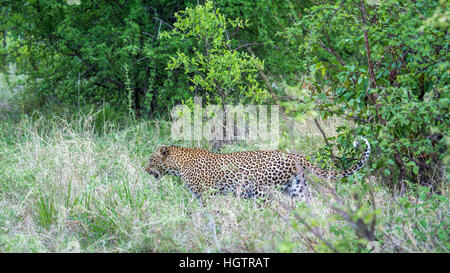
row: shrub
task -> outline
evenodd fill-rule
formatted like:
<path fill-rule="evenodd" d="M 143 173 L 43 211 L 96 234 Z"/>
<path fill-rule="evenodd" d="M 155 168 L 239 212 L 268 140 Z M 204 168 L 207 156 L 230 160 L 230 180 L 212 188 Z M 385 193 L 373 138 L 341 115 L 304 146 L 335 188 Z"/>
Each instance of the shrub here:
<path fill-rule="evenodd" d="M 369 5 L 364 1 L 355 1 L 325 1 L 308 9 L 306 13 L 286 34 L 303 42 L 298 51 L 304 58 L 303 67 L 308 73 L 307 79 L 312 84 L 309 90 L 300 92 L 304 101 L 310 104 L 309 110 L 314 110 L 323 117 L 344 116 L 356 124 L 356 128 L 351 126 L 338 127 L 339 136 L 330 139 L 340 144 L 338 148 L 348 152 L 355 135 L 365 135 L 374 147 L 370 166 L 391 185 L 404 189 L 405 181 L 410 181 L 424 185 L 430 185 L 435 190 L 439 191 L 445 178 L 443 161 L 447 153 L 444 139 L 449 126 L 448 57 L 448 32 L 443 28 L 425 20 L 446 3 L 431 1 L 381 1 L 377 4 Z M 345 160 L 344 165 L 352 162 Z"/>

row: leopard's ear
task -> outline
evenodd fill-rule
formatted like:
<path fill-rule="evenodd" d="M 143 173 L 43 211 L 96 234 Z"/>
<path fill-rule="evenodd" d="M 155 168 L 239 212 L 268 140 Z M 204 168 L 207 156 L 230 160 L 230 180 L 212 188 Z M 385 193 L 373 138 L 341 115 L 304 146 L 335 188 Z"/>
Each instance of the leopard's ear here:
<path fill-rule="evenodd" d="M 161 146 L 159 149 L 159 155 L 163 157 L 165 157 L 169 154 L 169 150 L 167 146 Z"/>

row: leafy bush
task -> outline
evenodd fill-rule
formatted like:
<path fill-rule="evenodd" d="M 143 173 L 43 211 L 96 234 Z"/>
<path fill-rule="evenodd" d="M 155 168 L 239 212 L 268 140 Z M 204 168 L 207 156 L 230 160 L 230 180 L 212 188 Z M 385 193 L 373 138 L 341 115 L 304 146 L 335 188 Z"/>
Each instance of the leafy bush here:
<path fill-rule="evenodd" d="M 248 24 L 240 19 L 229 20 L 217 10 L 213 10 L 213 2 L 207 1 L 204 6 L 200 5 L 192 9 L 188 8 L 176 15 L 177 21 L 172 32 L 162 34 L 169 39 L 176 37 L 182 41 L 193 40 L 193 51 L 192 58 L 182 52 L 178 52 L 176 57 L 172 57 L 167 69 L 173 70 L 183 65 L 185 73 L 193 84 L 190 89 L 203 96 L 210 102 L 215 102 L 221 105 L 237 102 L 244 103 L 248 101 L 262 101 L 267 97 L 267 93 L 259 87 L 259 83 L 256 79 L 256 72 L 264 66 L 259 59 L 244 52 L 233 50 L 230 45 L 231 41 L 228 35 L 229 29 L 237 29 L 242 28 Z"/>
<path fill-rule="evenodd" d="M 67 1 L 42 0 L 38 1 L 1 1 L 0 15 L 0 71 L 5 72 L 9 63 L 18 64 L 18 74 L 27 74 L 25 98 L 32 95 L 39 99 L 43 97 L 53 102 L 76 105 L 108 103 L 125 111 L 132 110 L 138 116 L 144 113 L 159 117 L 167 114 L 172 106 L 191 97 L 192 73 L 185 75 L 181 69 L 165 69 L 171 57 L 184 56 L 192 60 L 199 60 L 195 52 L 204 53 L 205 45 L 195 39 L 186 39 L 181 35 L 172 35 L 172 39 L 161 39 L 162 32 L 174 30 L 176 21 L 180 20 L 179 26 L 192 27 L 199 22 L 182 23 L 181 12 L 177 18 L 174 14 L 187 8 L 192 12 L 201 8 L 193 8 L 199 1 L 117 1 L 80 1 L 80 5 L 72 5 Z M 239 1 L 218 1 L 209 3 L 209 12 L 203 13 L 206 17 L 216 12 L 216 17 L 204 21 L 202 27 L 208 25 L 212 27 L 226 17 L 226 26 L 209 29 L 208 43 L 219 38 L 221 44 L 211 44 L 215 47 L 207 51 L 218 59 L 211 59 L 202 65 L 212 65 L 217 69 L 228 67 L 245 68 L 242 72 L 223 73 L 226 71 L 208 69 L 216 79 L 221 78 L 219 86 L 214 85 L 207 88 L 216 88 L 242 77 L 245 83 L 240 84 L 241 88 L 260 91 L 254 75 L 247 70 L 262 67 L 257 59 L 246 54 L 247 48 L 252 47 L 258 57 L 266 60 L 270 70 L 291 79 L 302 72 L 297 69 L 300 58 L 293 48 L 282 36 L 275 35 L 278 23 L 288 26 L 302 9 L 294 0 L 275 3 L 265 0 L 247 2 Z M 236 89 L 229 95 L 242 95 L 242 90 Z M 210 90 L 214 98 L 220 90 Z M 248 62 L 240 67 L 240 62 Z M 29 105 L 25 99 L 25 107 Z M 254 21 L 248 25 L 248 20 Z M 233 81 L 233 87 L 238 88 Z M 231 86 L 222 86 L 226 89 Z"/>
<path fill-rule="evenodd" d="M 163 69 L 168 60 L 169 53 L 186 46 L 178 41 L 169 44 L 160 44 L 159 34 L 165 30 L 172 28 L 173 14 L 187 5 L 169 1 L 133 1 L 129 3 L 120 3 L 105 1 L 80 1 L 80 5 L 72 5 L 65 1 L 42 0 L 22 2 L 2 1 L 1 10 L 0 28 L 4 34 L 4 41 L 0 56 L 0 66 L 4 72 L 9 62 L 18 64 L 18 73 L 27 75 L 26 86 L 29 94 L 39 93 L 55 101 L 73 105 L 86 104 L 101 104 L 105 101 L 125 110 L 129 105 L 129 100 L 131 96 L 131 108 L 137 113 L 146 112 L 167 111 L 165 106 L 186 97 L 187 93 L 183 79 Z"/>
<path fill-rule="evenodd" d="M 344 126 L 338 129 L 339 135 L 333 140 L 340 144 L 340 149 L 349 150 L 355 135 L 364 135 L 369 139 L 374 149 L 371 166 L 387 181 L 403 189 L 407 180 L 416 182 L 422 185 L 432 185 L 434 190 L 439 190 L 443 179 L 443 160 L 446 155 L 446 146 L 443 140 L 449 126 L 448 59 L 448 34 L 445 27 L 438 26 L 425 20 L 446 3 L 431 1 L 371 1 L 377 4 L 368 5 L 365 1 L 325 1 L 306 10 L 305 14 L 286 34 L 293 39 L 303 41 L 298 51 L 304 57 L 303 68 L 309 73 L 307 78 L 312 87 L 303 98 L 306 102 L 315 102 L 311 108 L 324 117 L 335 116 L 344 116 L 355 123 L 357 127 Z"/>
<path fill-rule="evenodd" d="M 448 242 L 449 229 L 448 225 L 449 217 L 446 211 L 449 205 L 448 198 L 443 195 L 434 194 L 430 196 L 430 187 L 413 185 L 401 196 L 393 196 L 386 192 L 386 188 L 367 179 L 361 183 L 351 185 L 345 184 L 339 186 L 328 183 L 313 185 L 319 194 L 315 202 L 323 199 L 332 210 L 326 217 L 318 213 L 314 207 L 303 204 L 296 207 L 292 207 L 296 220 L 292 222 L 292 227 L 304 236 L 302 242 L 311 250 L 315 252 L 429 252 L 433 251 L 446 252 L 450 246 Z M 281 250 L 292 251 L 292 242 L 283 242 Z"/>

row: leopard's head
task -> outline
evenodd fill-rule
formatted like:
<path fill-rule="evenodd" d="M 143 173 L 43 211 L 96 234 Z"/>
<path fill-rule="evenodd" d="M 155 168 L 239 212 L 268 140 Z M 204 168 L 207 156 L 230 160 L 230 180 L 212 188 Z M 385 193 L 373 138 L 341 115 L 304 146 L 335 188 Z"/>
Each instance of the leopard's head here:
<path fill-rule="evenodd" d="M 169 154 L 169 148 L 166 146 L 161 146 L 154 154 L 150 156 L 149 162 L 145 168 L 145 170 L 148 174 L 152 175 L 156 178 L 154 179 L 159 179 L 168 172 L 168 166 L 166 160 Z"/>

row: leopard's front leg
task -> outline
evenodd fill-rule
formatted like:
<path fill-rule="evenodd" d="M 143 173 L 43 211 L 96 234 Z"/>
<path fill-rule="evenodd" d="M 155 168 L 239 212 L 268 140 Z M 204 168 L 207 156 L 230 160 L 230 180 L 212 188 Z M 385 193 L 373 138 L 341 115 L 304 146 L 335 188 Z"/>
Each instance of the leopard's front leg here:
<path fill-rule="evenodd" d="M 211 177 L 205 176 L 200 176 L 199 173 L 193 172 L 184 172 L 181 177 L 189 190 L 195 197 L 200 198 L 207 192 L 211 190 L 213 186 L 213 180 L 209 178 Z"/>

